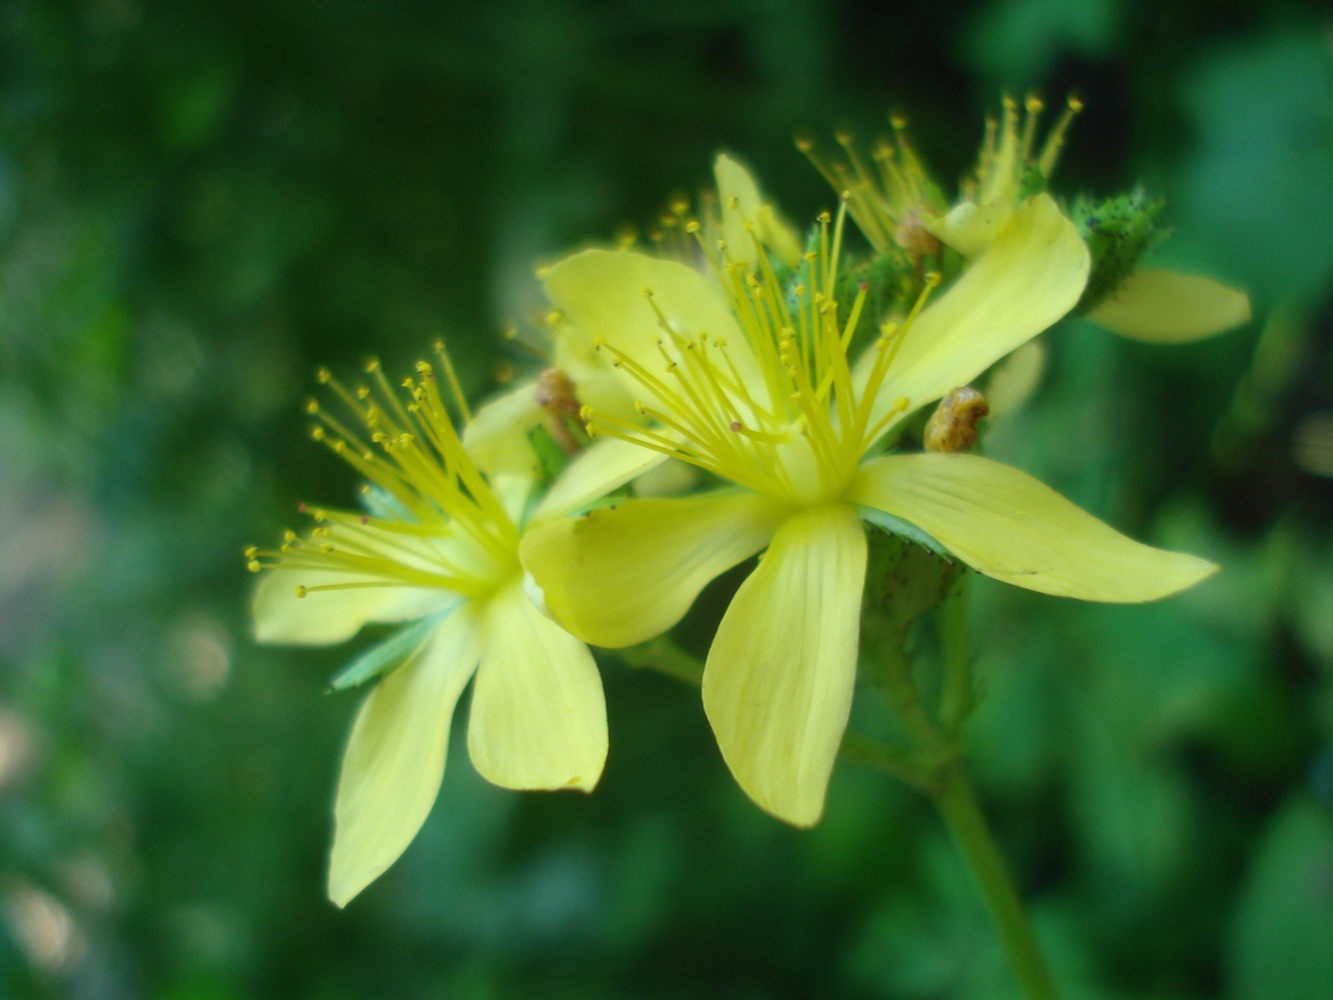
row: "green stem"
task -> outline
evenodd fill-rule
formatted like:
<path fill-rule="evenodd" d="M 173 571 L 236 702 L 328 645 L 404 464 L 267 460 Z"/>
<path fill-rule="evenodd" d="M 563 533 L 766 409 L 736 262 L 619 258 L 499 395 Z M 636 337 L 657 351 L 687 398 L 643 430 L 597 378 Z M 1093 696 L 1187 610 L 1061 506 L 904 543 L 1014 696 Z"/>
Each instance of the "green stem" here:
<path fill-rule="evenodd" d="M 969 868 L 1026 996 L 1031 1000 L 1057 1000 L 1057 996 L 1025 911 L 961 763 L 957 762 L 945 770 L 935 800 L 953 839 Z"/>
<path fill-rule="evenodd" d="M 901 750 L 848 729 L 844 734 L 840 748 L 839 757 L 849 763 L 874 767 L 891 774 L 908 784 L 927 794 L 935 795 L 935 784 L 931 773 L 923 768 L 908 754 Z"/>
<path fill-rule="evenodd" d="M 703 663 L 696 657 L 679 648 L 668 636 L 664 634 L 646 642 L 618 650 L 618 655 L 630 666 L 643 669 L 651 669 L 677 680 L 698 687 L 701 683 L 704 667 Z"/>

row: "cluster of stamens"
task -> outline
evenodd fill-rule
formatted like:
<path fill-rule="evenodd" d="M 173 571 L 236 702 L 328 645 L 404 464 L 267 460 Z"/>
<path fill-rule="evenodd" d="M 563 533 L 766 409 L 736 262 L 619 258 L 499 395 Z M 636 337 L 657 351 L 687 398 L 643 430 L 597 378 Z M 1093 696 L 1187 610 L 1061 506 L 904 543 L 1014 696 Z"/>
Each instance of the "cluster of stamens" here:
<path fill-rule="evenodd" d="M 298 598 L 315 591 L 382 586 L 430 587 L 475 596 L 486 590 L 495 571 L 515 564 L 519 532 L 462 445 L 439 390 L 433 366 L 423 360 L 416 365 L 417 377 L 403 379 L 401 392 L 394 392 L 375 359 L 365 367 L 373 382 L 350 390 L 323 368 L 316 377 L 338 397 L 364 431 L 359 434 L 312 398 L 306 411 L 318 420 L 310 434 L 359 472 L 374 514 L 300 506 L 316 523 L 306 538 L 288 529 L 278 550 L 247 549 L 245 554 L 250 571 L 277 568 L 347 574 L 347 582 L 296 587 Z M 436 343 L 450 395 L 464 421 L 471 418 L 444 344 Z"/>
<path fill-rule="evenodd" d="M 766 495 L 801 504 L 836 495 L 845 488 L 862 456 L 891 421 L 908 407 L 910 401 L 900 398 L 888 413 L 872 418 L 876 397 L 906 332 L 940 277 L 929 275 L 923 292 L 902 322 L 885 322 L 870 349 L 874 356 L 868 375 L 855 379 L 847 354 L 866 302 L 868 285 L 861 283 L 843 322 L 836 292 L 846 209 L 845 202 L 835 221 L 826 213 L 820 217 L 817 248 L 806 252 L 795 284 L 788 288 L 776 278 L 764 247 L 747 222 L 757 265 L 736 258 L 722 241 L 711 253 L 696 222 L 688 222 L 685 229 L 696 237 L 745 337 L 744 350 L 732 349 L 722 337 L 678 329 L 648 288 L 641 290 L 662 331 L 653 342 L 663 367 L 651 366 L 601 337 L 595 345 L 645 390 L 635 409 L 651 423 L 635 424 L 584 407 L 581 414 L 590 435 L 611 435 L 676 458 Z"/>
<path fill-rule="evenodd" d="M 922 239 L 917 215 L 941 215 L 948 209 L 945 201 L 906 137 L 906 120 L 895 114 L 890 116 L 892 136 L 879 138 L 871 147 L 869 161 L 858 151 L 855 139 L 844 131 L 835 136 L 846 160 L 827 158 L 816 151 L 813 139 L 799 135 L 797 145 L 847 203 L 850 213 L 877 252 L 884 253 L 896 247 L 913 253 Z M 987 117 L 981 152 L 974 173 L 961 184 L 961 197 L 979 204 L 1017 197 L 1028 171 L 1035 171 L 1044 182 L 1053 173 L 1070 123 L 1083 106 L 1079 99 L 1071 95 L 1061 116 L 1047 134 L 1039 150 L 1036 146 L 1036 134 L 1045 105 L 1037 95 L 1029 94 L 1024 101 L 1022 115 L 1014 98 L 1004 97 L 1001 118 Z"/>

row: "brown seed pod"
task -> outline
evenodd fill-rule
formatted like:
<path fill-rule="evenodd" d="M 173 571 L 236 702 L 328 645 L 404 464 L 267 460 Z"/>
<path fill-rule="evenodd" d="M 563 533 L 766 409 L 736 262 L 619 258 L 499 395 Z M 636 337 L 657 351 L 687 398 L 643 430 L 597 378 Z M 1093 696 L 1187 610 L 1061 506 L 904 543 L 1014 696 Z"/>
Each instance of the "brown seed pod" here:
<path fill-rule="evenodd" d="M 978 435 L 977 422 L 989 414 L 989 407 L 982 393 L 968 385 L 954 389 L 943 398 L 926 425 L 923 437 L 924 450 L 936 452 L 949 452 L 968 451 L 975 443 Z"/>
<path fill-rule="evenodd" d="M 563 372 L 556 368 L 547 368 L 538 375 L 535 393 L 536 403 L 547 413 L 545 424 L 552 437 L 565 453 L 572 456 L 582 450 L 582 444 L 576 439 L 569 426 L 569 420 L 580 420 L 581 405 L 578 399 L 574 382 Z"/>

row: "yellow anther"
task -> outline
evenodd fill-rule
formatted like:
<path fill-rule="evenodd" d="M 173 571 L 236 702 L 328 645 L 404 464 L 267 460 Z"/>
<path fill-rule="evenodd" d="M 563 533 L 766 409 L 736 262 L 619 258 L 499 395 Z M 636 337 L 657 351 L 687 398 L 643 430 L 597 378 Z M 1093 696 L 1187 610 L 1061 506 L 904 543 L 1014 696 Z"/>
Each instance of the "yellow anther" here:
<path fill-rule="evenodd" d="M 247 569 L 253 573 L 257 573 L 261 571 L 263 567 L 259 561 L 253 559 L 247 562 Z"/>
<path fill-rule="evenodd" d="M 1067 105 L 1070 110 L 1076 113 L 1081 112 L 1085 106 L 1079 97 L 1071 94 L 1067 99 Z"/>
<path fill-rule="evenodd" d="M 700 231 L 700 224 L 694 220 L 690 220 L 685 227 L 686 232 L 693 235 Z"/>
<path fill-rule="evenodd" d="M 317 425 L 311 429 L 311 436 L 316 441 L 323 442 L 325 435 L 323 427 Z"/>
<path fill-rule="evenodd" d="M 299 584 L 295 589 L 295 595 L 297 598 L 304 599 L 307 595 L 308 591 L 306 587 Z"/>
<path fill-rule="evenodd" d="M 1026 97 L 1025 104 L 1025 109 L 1030 113 L 1035 114 L 1041 112 L 1044 107 L 1043 101 L 1037 94 L 1031 93 Z"/>
<path fill-rule="evenodd" d="M 604 336 L 597 336 L 594 340 L 594 351 L 600 351 L 602 347 L 606 344 L 606 340 Z"/>
<path fill-rule="evenodd" d="M 285 542 L 290 543 L 296 542 L 298 537 L 292 530 L 289 529 L 284 531 L 283 536 Z"/>
<path fill-rule="evenodd" d="M 325 384 L 332 380 L 332 373 L 326 368 L 321 367 L 316 373 L 316 378 L 320 383 Z"/>
<path fill-rule="evenodd" d="M 320 408 L 318 401 L 312 398 L 307 401 L 305 405 L 306 412 L 311 415 L 314 415 L 318 413 Z"/>
<path fill-rule="evenodd" d="M 244 551 L 244 555 L 247 560 L 254 560 L 258 554 L 258 548 L 255 546 L 249 546 Z"/>
<path fill-rule="evenodd" d="M 653 297 L 653 293 L 651 289 L 646 286 L 640 288 L 639 293 L 645 298 L 650 299 Z"/>
<path fill-rule="evenodd" d="M 822 211 L 817 217 L 817 221 L 821 224 L 828 225 L 832 220 L 832 215 L 827 211 Z"/>

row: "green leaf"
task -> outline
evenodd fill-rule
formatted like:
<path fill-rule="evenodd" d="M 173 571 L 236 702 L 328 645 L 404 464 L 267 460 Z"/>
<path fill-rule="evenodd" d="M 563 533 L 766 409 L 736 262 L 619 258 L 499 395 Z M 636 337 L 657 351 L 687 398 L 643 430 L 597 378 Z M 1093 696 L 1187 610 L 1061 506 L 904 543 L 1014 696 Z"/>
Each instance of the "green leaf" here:
<path fill-rule="evenodd" d="M 1263 997 L 1267 1000 L 1326 1000 L 1333 986 L 1333 819 L 1328 806 L 1301 795 L 1290 800 L 1269 823 L 1234 910 L 1228 961 L 1228 996 L 1239 998 Z"/>
<path fill-rule="evenodd" d="M 458 605 L 449 608 L 413 623 L 400 630 L 386 640 L 365 651 L 330 680 L 327 690 L 331 693 L 362 685 L 395 669 L 420 650 L 433 631 Z"/>

